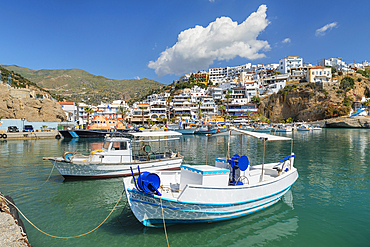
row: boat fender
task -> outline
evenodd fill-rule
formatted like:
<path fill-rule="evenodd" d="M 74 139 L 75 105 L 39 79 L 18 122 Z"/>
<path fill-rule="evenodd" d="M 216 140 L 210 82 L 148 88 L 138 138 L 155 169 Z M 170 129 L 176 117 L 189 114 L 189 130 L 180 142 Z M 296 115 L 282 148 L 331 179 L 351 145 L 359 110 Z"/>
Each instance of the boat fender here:
<path fill-rule="evenodd" d="M 3 138 L 3 134 L 0 133 L 0 139 Z"/>
<path fill-rule="evenodd" d="M 59 134 L 55 136 L 55 139 L 61 139 L 61 134 L 60 136 Z"/>
<path fill-rule="evenodd" d="M 63 155 L 63 159 L 67 162 L 71 162 L 73 158 L 73 153 L 68 152 L 64 152 Z"/>
<path fill-rule="evenodd" d="M 3 134 L 2 136 L 5 140 L 7 138 L 7 134 Z"/>
<path fill-rule="evenodd" d="M 91 154 L 92 157 L 95 153 L 100 152 L 102 152 L 104 150 L 93 150 L 95 151 L 91 151 L 90 155 Z"/>

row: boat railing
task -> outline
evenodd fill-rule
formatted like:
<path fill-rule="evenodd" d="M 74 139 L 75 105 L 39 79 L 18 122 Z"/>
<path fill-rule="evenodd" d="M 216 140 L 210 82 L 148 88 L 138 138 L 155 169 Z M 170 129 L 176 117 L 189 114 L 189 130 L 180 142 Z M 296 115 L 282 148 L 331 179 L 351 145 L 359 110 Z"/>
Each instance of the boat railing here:
<path fill-rule="evenodd" d="M 107 157 L 120 157 L 120 163 L 123 163 L 124 159 L 124 157 L 130 157 L 130 163 L 139 163 L 145 161 L 162 160 L 169 159 L 177 157 L 180 157 L 178 153 L 168 152 L 152 152 L 154 153 L 142 154 L 132 154 L 127 155 L 117 154 L 96 154 L 99 155 L 100 162 L 103 163 L 103 159 Z M 92 157 L 94 156 L 90 156 L 88 161 L 93 162 Z"/>

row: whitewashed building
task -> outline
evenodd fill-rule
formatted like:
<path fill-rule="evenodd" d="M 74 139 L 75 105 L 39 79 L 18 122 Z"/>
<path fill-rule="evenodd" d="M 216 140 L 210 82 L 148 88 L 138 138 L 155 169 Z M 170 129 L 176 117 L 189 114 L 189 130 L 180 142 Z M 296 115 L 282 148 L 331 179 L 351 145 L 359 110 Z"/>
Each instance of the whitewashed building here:
<path fill-rule="evenodd" d="M 315 83 L 316 82 L 330 82 L 332 78 L 331 69 L 330 67 L 329 67 L 318 66 L 310 68 L 310 69 L 307 74 L 306 81 L 307 79 L 307 82 Z"/>
<path fill-rule="evenodd" d="M 282 74 L 290 73 L 291 68 L 294 67 L 299 67 L 303 66 L 303 58 L 299 58 L 298 56 L 288 56 L 284 58 L 279 60 L 279 64 L 278 71 Z"/>

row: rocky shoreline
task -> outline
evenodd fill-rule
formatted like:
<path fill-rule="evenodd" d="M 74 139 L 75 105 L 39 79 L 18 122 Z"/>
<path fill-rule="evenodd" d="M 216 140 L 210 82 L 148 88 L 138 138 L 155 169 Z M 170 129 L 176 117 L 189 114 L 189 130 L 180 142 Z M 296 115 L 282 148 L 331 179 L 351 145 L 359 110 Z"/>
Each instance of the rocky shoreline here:
<path fill-rule="evenodd" d="M 16 208 L 12 205 L 6 201 L 7 200 L 14 204 L 14 202 L 10 196 L 5 196 L 6 200 L 5 200 L 3 196 L 0 191 L 0 246 L 13 246 L 11 247 L 26 246 L 31 247 L 31 245 L 29 244 L 23 223 L 19 216 Z"/>
<path fill-rule="evenodd" d="M 360 116 L 356 117 L 341 117 L 316 121 L 314 122 L 310 122 L 310 124 L 316 125 L 325 128 L 370 128 L 370 116 Z"/>

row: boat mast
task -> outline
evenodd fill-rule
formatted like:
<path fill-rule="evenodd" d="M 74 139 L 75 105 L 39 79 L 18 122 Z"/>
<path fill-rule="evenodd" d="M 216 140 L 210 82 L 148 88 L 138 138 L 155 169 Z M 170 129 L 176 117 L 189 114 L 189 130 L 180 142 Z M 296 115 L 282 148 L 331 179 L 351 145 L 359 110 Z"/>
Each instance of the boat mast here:
<path fill-rule="evenodd" d="M 262 137 L 264 146 L 263 151 L 263 158 L 262 167 L 260 181 L 261 182 L 263 181 L 264 173 L 264 165 L 265 151 L 265 145 L 267 138 L 263 138 Z"/>

